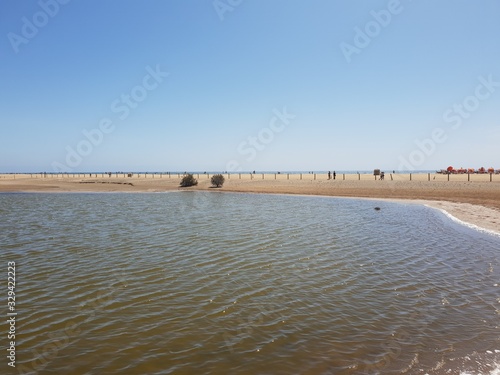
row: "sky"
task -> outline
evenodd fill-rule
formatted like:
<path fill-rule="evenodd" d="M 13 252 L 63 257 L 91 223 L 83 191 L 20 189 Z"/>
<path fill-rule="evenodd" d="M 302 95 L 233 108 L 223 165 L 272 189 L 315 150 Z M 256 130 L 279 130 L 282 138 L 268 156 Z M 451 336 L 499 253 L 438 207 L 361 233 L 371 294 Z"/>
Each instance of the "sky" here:
<path fill-rule="evenodd" d="M 399 170 L 433 170 L 450 166 L 470 168 L 489 167 L 500 168 L 500 1 L 428 0 L 353 1 L 307 0 L 133 0 L 42 0 L 36 1 L 0 0 L 0 172 L 169 171 L 301 171 L 394 169 Z"/>

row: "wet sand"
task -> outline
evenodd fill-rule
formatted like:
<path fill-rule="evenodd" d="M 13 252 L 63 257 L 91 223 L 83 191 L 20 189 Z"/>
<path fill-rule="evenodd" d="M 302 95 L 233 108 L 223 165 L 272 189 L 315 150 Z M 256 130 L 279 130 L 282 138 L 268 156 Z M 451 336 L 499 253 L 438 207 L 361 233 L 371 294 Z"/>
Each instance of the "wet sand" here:
<path fill-rule="evenodd" d="M 0 175 L 0 192 L 158 192 L 190 189 L 194 190 L 289 194 L 314 195 L 358 198 L 387 199 L 394 201 L 403 200 L 408 203 L 426 204 L 431 207 L 445 211 L 457 219 L 500 234 L 500 175 L 463 175 L 415 174 L 411 176 L 407 174 L 386 175 L 383 181 L 377 180 L 371 175 L 337 175 L 335 180 L 328 180 L 327 174 L 305 174 L 301 175 L 273 174 L 252 174 L 225 174 L 226 180 L 222 189 L 211 189 L 209 175 L 195 175 L 199 182 L 197 186 L 189 188 L 179 188 L 182 175 L 136 174 L 131 177 L 121 174 L 109 176 L 100 174 L 70 175 L 29 175 Z"/>

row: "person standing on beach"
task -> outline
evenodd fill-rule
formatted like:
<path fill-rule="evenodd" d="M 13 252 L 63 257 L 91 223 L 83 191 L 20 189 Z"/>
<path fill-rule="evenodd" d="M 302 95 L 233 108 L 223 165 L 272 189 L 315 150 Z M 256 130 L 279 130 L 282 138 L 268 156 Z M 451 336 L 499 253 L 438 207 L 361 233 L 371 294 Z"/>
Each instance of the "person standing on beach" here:
<path fill-rule="evenodd" d="M 336 178 L 336 173 L 334 170 L 333 175 L 333 180 L 337 179 Z"/>
<path fill-rule="evenodd" d="M 331 178 L 331 173 L 332 172 L 328 171 L 328 180 L 332 179 Z"/>

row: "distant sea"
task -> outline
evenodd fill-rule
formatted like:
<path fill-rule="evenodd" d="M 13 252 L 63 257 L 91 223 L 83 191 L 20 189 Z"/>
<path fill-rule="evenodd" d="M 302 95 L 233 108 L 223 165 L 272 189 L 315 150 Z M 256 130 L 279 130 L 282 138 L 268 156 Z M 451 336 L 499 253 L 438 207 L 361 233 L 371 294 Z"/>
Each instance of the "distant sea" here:
<path fill-rule="evenodd" d="M 0 193 L 0 263 L 4 269 L 4 308 L 6 312 L 7 261 L 16 263 L 16 372 L 8 367 L 4 354 L 1 373 L 44 374 L 448 374 L 498 374 L 500 370 L 500 237 L 479 232 L 451 221 L 439 211 L 422 206 L 379 201 L 335 198 L 188 191 L 160 193 Z M 6 344 L 7 324 L 1 341 Z"/>
<path fill-rule="evenodd" d="M 194 174 L 202 174 L 206 173 L 211 174 L 224 173 L 228 173 L 228 171 L 83 171 L 78 172 L 72 172 L 68 174 L 81 174 L 85 173 L 92 174 L 99 174 L 111 172 L 112 173 L 123 173 L 146 174 L 177 174 L 191 173 Z M 318 174 L 326 174 L 330 171 L 325 170 L 315 171 L 300 171 L 274 170 L 272 171 L 250 170 L 248 171 L 229 171 L 230 174 L 246 173 L 247 174 L 255 172 L 261 174 L 272 174 L 276 173 L 285 174 L 291 174 L 295 175 L 302 174 L 306 175 L 315 173 Z M 410 173 L 419 174 L 436 173 L 437 170 L 422 170 L 408 171 L 388 170 L 380 169 L 386 173 L 406 174 Z M 336 170 L 332 169 L 330 172 L 334 171 L 338 174 L 373 174 L 375 170 Z M 28 174 L 45 173 L 42 171 L 37 171 L 33 172 L 20 172 L 23 174 Z M 55 173 L 57 172 L 46 171 L 47 174 Z M 14 173 L 6 173 L 10 175 Z"/>

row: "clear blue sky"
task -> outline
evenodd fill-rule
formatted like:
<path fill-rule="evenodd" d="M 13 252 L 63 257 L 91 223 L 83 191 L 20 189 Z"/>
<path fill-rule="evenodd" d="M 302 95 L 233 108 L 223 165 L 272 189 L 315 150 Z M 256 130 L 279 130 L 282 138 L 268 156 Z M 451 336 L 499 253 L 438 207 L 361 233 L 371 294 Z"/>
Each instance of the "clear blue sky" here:
<path fill-rule="evenodd" d="M 448 167 L 500 167 L 500 2 L 494 0 L 474 1 L 454 0 L 432 1 L 229 0 L 211 1 L 52 0 L 30 1 L 4 0 L 0 1 L 0 172 L 54 171 L 179 170 L 308 170 L 431 169 Z"/>

